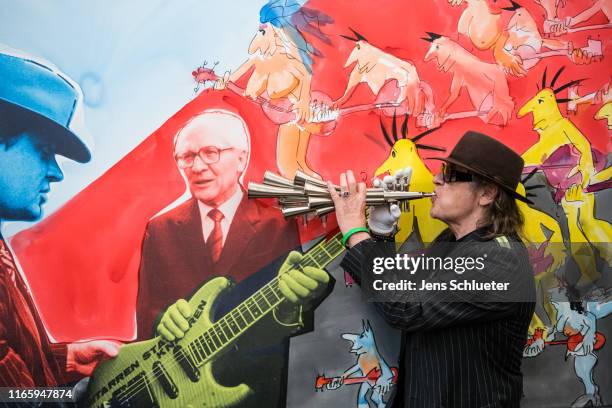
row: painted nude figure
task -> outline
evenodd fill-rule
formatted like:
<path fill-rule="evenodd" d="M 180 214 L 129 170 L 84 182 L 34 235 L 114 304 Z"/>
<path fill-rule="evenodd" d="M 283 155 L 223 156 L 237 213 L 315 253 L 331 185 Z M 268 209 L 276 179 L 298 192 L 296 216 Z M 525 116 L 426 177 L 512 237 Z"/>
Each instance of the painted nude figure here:
<path fill-rule="evenodd" d="M 279 125 L 276 153 L 278 167 L 283 176 L 292 179 L 297 169 L 316 177 L 317 173 L 308 166 L 306 159 L 309 140 L 312 133 L 317 133 L 320 125 L 308 123 L 311 115 L 311 97 L 312 57 L 319 54 L 304 38 L 300 29 L 316 34 L 324 41 L 329 41 L 318 29 L 318 25 L 330 23 L 331 19 L 319 12 L 302 7 L 296 2 L 280 2 L 276 0 L 265 4 L 260 11 L 260 27 L 248 47 L 249 59 L 233 72 L 227 74 L 215 84 L 215 89 L 224 89 L 229 81 L 234 82 L 249 74 L 245 96 L 255 100 L 262 97 L 270 101 L 270 106 L 276 106 L 280 108 L 265 110 L 269 117 Z M 295 119 L 286 122 L 280 118 L 288 116 L 283 110 L 293 111 Z"/>
<path fill-rule="evenodd" d="M 437 112 L 432 125 L 437 126 L 447 118 L 447 110 L 458 98 L 462 88 L 466 89 L 472 104 L 476 111 L 472 113 L 468 112 L 461 117 L 474 116 L 479 116 L 487 123 L 506 125 L 514 109 L 514 102 L 509 93 L 507 79 L 501 67 L 496 64 L 487 63 L 479 59 L 450 38 L 433 33 L 428 33 L 429 38 L 422 38 L 432 44 L 424 58 L 425 61 L 435 61 L 439 71 L 452 73 L 453 77 L 449 96 Z"/>
<path fill-rule="evenodd" d="M 376 97 L 376 103 L 393 103 L 399 106 L 387 109 L 387 114 L 403 114 L 416 115 L 426 112 L 432 113 L 433 109 L 433 96 L 431 88 L 426 82 L 420 80 L 416 67 L 411 63 L 386 52 L 369 43 L 365 37 L 351 29 L 355 37 L 341 36 L 356 43 L 346 62 L 345 67 L 354 66 L 350 74 L 348 83 L 345 92 L 334 104 L 339 107 L 344 106 L 360 83 L 365 83 Z"/>

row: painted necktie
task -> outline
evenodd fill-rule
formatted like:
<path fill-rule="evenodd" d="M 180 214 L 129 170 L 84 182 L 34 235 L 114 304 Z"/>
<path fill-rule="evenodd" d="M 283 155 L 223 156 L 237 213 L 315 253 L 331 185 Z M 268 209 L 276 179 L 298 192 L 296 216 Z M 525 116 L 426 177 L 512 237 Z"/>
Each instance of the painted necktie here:
<path fill-rule="evenodd" d="M 207 240 L 207 246 L 209 247 L 212 258 L 212 261 L 216 263 L 220 257 L 223 245 L 223 234 L 221 226 L 221 221 L 225 216 L 217 209 L 213 209 L 208 212 L 208 217 L 212 219 L 214 223 L 214 226 Z"/>

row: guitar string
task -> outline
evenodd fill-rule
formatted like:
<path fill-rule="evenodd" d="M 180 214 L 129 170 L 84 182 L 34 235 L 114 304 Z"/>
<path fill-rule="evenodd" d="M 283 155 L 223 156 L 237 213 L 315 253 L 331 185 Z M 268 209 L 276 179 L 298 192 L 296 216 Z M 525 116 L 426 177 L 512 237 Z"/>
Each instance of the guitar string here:
<path fill-rule="evenodd" d="M 340 234 L 336 234 L 326 243 L 322 243 L 306 253 L 302 262 L 298 263 L 302 266 L 309 266 L 324 267 L 326 263 L 330 262 L 342 253 L 344 249 L 340 242 Z M 219 321 L 223 321 L 228 316 L 254 298 L 259 294 L 267 290 L 271 291 L 274 295 L 280 299 L 265 312 L 261 312 L 259 316 L 255 317 L 251 324 L 254 324 L 279 304 L 285 300 L 284 296 L 276 294 L 275 290 L 278 289 L 279 278 L 275 277 L 274 279 L 244 301 L 234 309 L 222 317 Z M 136 396 L 141 390 L 146 389 L 148 384 L 159 380 L 163 374 L 158 374 L 153 370 L 143 374 L 152 374 L 153 378 L 149 379 L 141 374 L 139 379 L 125 389 L 118 392 L 123 398 L 119 401 L 126 401 Z M 184 359 L 188 361 L 189 357 L 188 352 L 182 352 L 183 356 L 176 359 L 165 368 L 167 370 L 180 366 Z M 203 360 L 212 358 L 243 333 L 239 333 L 223 344 Z M 217 321 L 203 333 L 195 339 L 203 338 L 207 333 L 216 331 Z M 319 265 L 314 258 L 325 254 L 328 258 L 324 261 L 324 265 Z M 247 326 L 244 330 L 248 329 L 251 326 Z M 253 315 L 247 307 L 247 311 Z M 330 251 L 325 250 L 326 246 Z"/>

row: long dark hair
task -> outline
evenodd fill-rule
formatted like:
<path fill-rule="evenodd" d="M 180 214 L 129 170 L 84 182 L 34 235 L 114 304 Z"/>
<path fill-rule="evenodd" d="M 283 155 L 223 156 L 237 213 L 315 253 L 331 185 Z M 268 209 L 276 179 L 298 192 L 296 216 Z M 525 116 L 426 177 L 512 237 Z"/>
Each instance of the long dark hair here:
<path fill-rule="evenodd" d="M 485 214 L 485 218 L 480 222 L 480 226 L 488 228 L 488 237 L 492 238 L 496 236 L 505 235 L 520 236 L 524 222 L 524 218 L 517 205 L 516 199 L 503 189 L 497 187 L 498 192 L 496 197 L 493 202 L 489 205 Z M 489 181 L 476 176 L 474 180 L 477 188 L 485 188 L 491 185 L 496 185 Z"/>

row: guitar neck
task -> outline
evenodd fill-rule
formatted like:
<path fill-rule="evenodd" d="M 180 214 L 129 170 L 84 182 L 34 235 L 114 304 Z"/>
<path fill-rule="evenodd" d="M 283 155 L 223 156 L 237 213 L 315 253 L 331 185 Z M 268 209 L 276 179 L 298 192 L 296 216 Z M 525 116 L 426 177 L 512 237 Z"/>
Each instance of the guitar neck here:
<path fill-rule="evenodd" d="M 389 103 L 379 103 L 363 104 L 339 109 L 338 115 L 341 116 L 363 111 L 386 108 L 396 108 L 402 105 L 399 103 L 387 102 Z"/>
<path fill-rule="evenodd" d="M 285 300 L 279 288 L 279 278 L 276 277 L 221 318 L 203 333 L 191 342 L 188 347 L 196 364 L 200 366 L 210 359 L 235 340 L 253 325 Z M 323 269 L 345 250 L 341 242 L 341 234 L 339 233 L 328 239 L 325 239 L 316 245 L 304 255 L 299 265 L 303 267 L 312 266 Z"/>
<path fill-rule="evenodd" d="M 321 113 L 319 118 L 315 113 L 313 123 L 324 122 L 337 119 L 337 117 L 368 110 L 377 109 L 399 107 L 400 103 L 375 103 L 373 104 L 365 104 L 342 108 L 337 111 L 330 110 L 329 113 Z M 286 109 L 281 106 L 276 105 L 269 100 L 259 95 L 253 102 L 260 104 L 281 113 L 291 113 L 291 110 Z M 238 95 L 244 96 L 245 89 L 240 87 L 232 82 L 227 82 L 227 88 Z"/>
<path fill-rule="evenodd" d="M 449 114 L 447 114 L 444 118 L 445 121 L 448 120 L 462 119 L 472 117 L 484 116 L 488 112 L 472 111 L 465 111 L 461 112 L 457 112 Z"/>
<path fill-rule="evenodd" d="M 584 31 L 599 29 L 608 29 L 612 28 L 612 23 L 607 23 L 609 24 L 603 24 L 587 26 L 572 28 L 568 29 L 566 33 L 574 33 Z"/>
<path fill-rule="evenodd" d="M 264 106 L 268 107 L 282 113 L 287 113 L 291 112 L 287 110 L 270 102 L 269 100 L 259 95 L 255 100 L 249 99 L 251 98 L 246 98 L 247 100 L 251 100 L 255 103 Z M 228 82 L 226 88 L 240 96 L 245 96 L 245 89 L 240 87 L 232 82 Z"/>
<path fill-rule="evenodd" d="M 347 378 L 343 381 L 343 385 L 347 385 L 363 383 L 369 380 L 368 377 L 357 377 L 353 378 Z"/>

